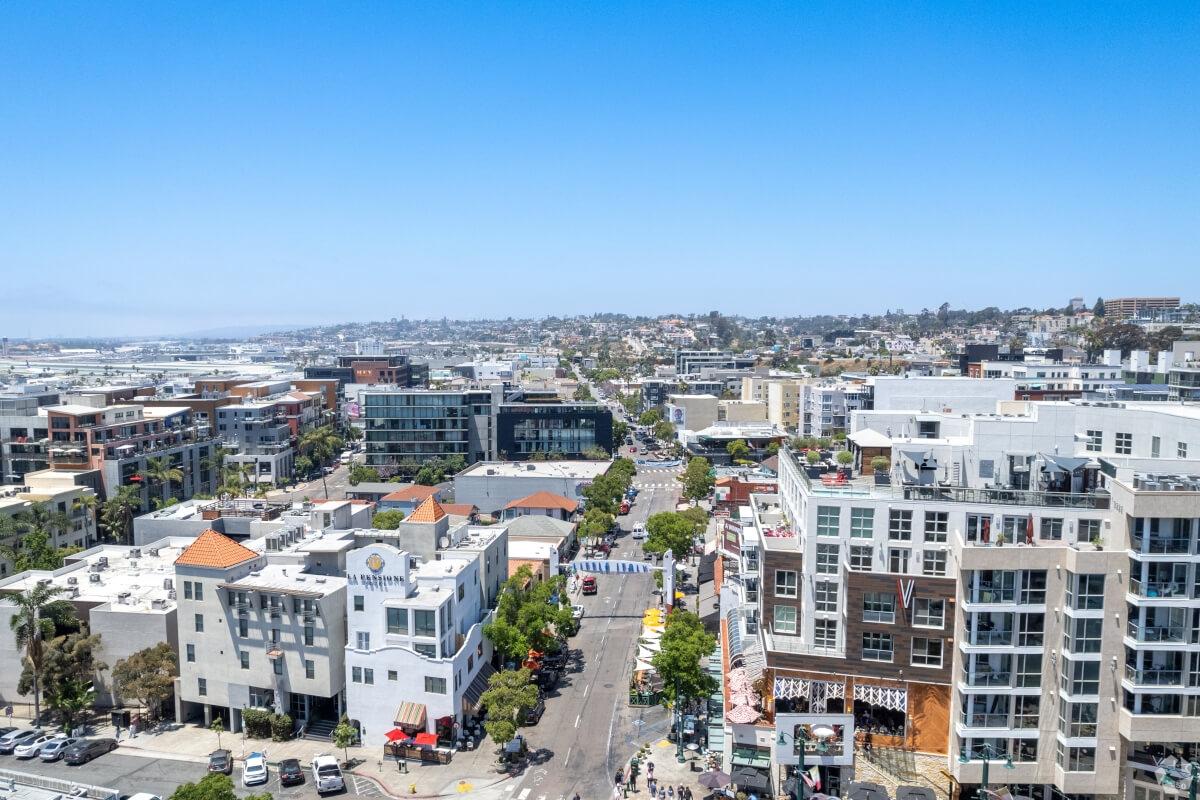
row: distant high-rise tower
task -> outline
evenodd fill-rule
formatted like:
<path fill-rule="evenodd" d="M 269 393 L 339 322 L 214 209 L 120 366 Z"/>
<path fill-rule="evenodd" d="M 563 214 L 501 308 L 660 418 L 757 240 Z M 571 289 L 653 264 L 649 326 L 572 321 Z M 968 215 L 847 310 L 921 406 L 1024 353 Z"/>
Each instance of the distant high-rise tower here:
<path fill-rule="evenodd" d="M 8 358 L 9 354 L 9 341 L 8 337 L 3 337 L 0 341 L 0 355 L 4 358 Z"/>

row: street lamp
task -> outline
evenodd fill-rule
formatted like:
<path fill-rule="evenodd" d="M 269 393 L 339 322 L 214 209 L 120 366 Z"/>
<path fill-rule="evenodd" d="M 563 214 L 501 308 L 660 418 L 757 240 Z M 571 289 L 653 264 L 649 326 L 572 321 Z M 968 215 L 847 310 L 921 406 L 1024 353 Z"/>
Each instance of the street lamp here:
<path fill-rule="evenodd" d="M 677 763 L 681 764 L 685 763 L 684 749 L 683 714 L 683 707 L 682 698 L 680 694 L 678 678 L 675 682 L 675 700 L 677 744 Z"/>
<path fill-rule="evenodd" d="M 805 753 L 805 743 L 811 740 L 815 740 L 817 749 L 820 754 L 828 751 L 826 740 L 835 734 L 835 730 L 827 725 L 818 724 L 809 727 L 809 735 L 804 735 L 804 725 L 798 725 L 796 729 L 801 734 L 800 739 L 784 731 L 779 731 L 777 741 L 779 745 L 787 745 L 789 739 L 794 747 L 799 744 L 798 755 L 799 761 L 795 778 L 795 800 L 804 800 L 803 790 L 804 786 L 803 776 L 806 770 Z"/>
<path fill-rule="evenodd" d="M 1188 794 L 1189 800 L 1197 800 L 1198 781 L 1200 781 L 1200 766 L 1195 762 L 1190 762 L 1190 775 L 1189 790 Z M 1167 785 L 1171 786 L 1175 785 L 1175 780 L 1171 778 L 1168 769 L 1160 780 L 1161 785 Z"/>
<path fill-rule="evenodd" d="M 988 788 L 989 768 L 990 760 L 1005 758 L 1005 769 L 1015 769 L 1010 755 L 996 749 L 993 745 L 985 742 L 974 750 L 982 755 L 983 762 L 981 788 L 977 790 L 976 797 L 983 800 L 983 794 Z M 959 763 L 968 764 L 972 759 L 968 757 L 968 752 L 965 748 L 959 755 Z"/>

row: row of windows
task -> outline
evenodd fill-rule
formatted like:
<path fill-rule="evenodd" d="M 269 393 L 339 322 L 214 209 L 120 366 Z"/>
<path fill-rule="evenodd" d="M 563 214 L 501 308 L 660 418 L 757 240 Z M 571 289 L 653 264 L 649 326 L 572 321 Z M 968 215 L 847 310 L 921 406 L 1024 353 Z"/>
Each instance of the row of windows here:
<path fill-rule="evenodd" d="M 240 669 L 249 670 L 251 666 L 251 653 L 240 649 L 238 652 Z M 315 664 L 313 660 L 306 659 L 303 661 L 306 679 L 315 679 Z M 195 644 L 185 644 L 185 658 L 188 663 L 195 663 L 196 659 Z M 278 675 L 283 675 L 283 658 L 272 659 L 273 672 Z M 199 694 L 206 694 L 202 690 Z"/>
<path fill-rule="evenodd" d="M 892 540 L 911 541 L 914 529 L 914 511 L 906 509 L 889 509 L 888 536 Z M 939 511 L 929 511 L 924 513 L 923 528 L 925 542 L 946 543 L 949 526 L 949 512 Z M 874 508 L 851 507 L 850 512 L 850 538 L 874 538 Z M 841 508 L 836 506 L 817 506 L 817 536 L 840 536 Z"/>
<path fill-rule="evenodd" d="M 1118 455 L 1133 455 L 1133 434 L 1128 432 L 1115 432 L 1113 439 L 1113 452 Z M 1085 450 L 1089 452 L 1103 452 L 1103 431 L 1090 429 L 1085 431 Z M 1151 436 L 1150 458 L 1161 458 L 1161 436 Z M 1185 460 L 1188 456 L 1188 444 L 1183 441 L 1176 441 L 1176 457 Z"/>

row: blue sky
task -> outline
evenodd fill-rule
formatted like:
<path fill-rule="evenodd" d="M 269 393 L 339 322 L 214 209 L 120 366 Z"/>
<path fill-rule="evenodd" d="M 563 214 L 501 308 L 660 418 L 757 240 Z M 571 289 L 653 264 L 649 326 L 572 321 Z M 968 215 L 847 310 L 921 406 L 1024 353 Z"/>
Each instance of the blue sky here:
<path fill-rule="evenodd" d="M 874 311 L 892 307 L 1062 305 L 1074 294 L 1177 293 L 1195 301 L 1200 272 L 1200 6 L 1194 2 L 816 3 L 79 3 L 27 3 L 0 6 L 0 279 L 8 299 L 0 325 L 8 336 L 144 334 L 240 325 L 408 317 L 540 315 L 597 311 L 777 314 Z"/>

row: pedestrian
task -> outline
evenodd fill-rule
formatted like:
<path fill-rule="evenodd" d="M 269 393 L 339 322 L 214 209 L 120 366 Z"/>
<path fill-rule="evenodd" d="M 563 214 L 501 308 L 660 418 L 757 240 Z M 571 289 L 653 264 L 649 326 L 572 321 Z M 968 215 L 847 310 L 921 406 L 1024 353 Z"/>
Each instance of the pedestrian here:
<path fill-rule="evenodd" d="M 623 770 L 618 769 L 615 774 L 614 778 L 614 782 L 617 787 L 621 787 L 624 783 L 623 776 Z"/>
<path fill-rule="evenodd" d="M 870 754 L 873 749 L 872 734 L 870 730 L 867 730 L 864 735 L 863 740 L 863 746 L 864 752 Z"/>
<path fill-rule="evenodd" d="M 653 777 L 654 771 L 654 763 L 651 761 L 647 761 L 647 772 L 649 777 Z"/>

